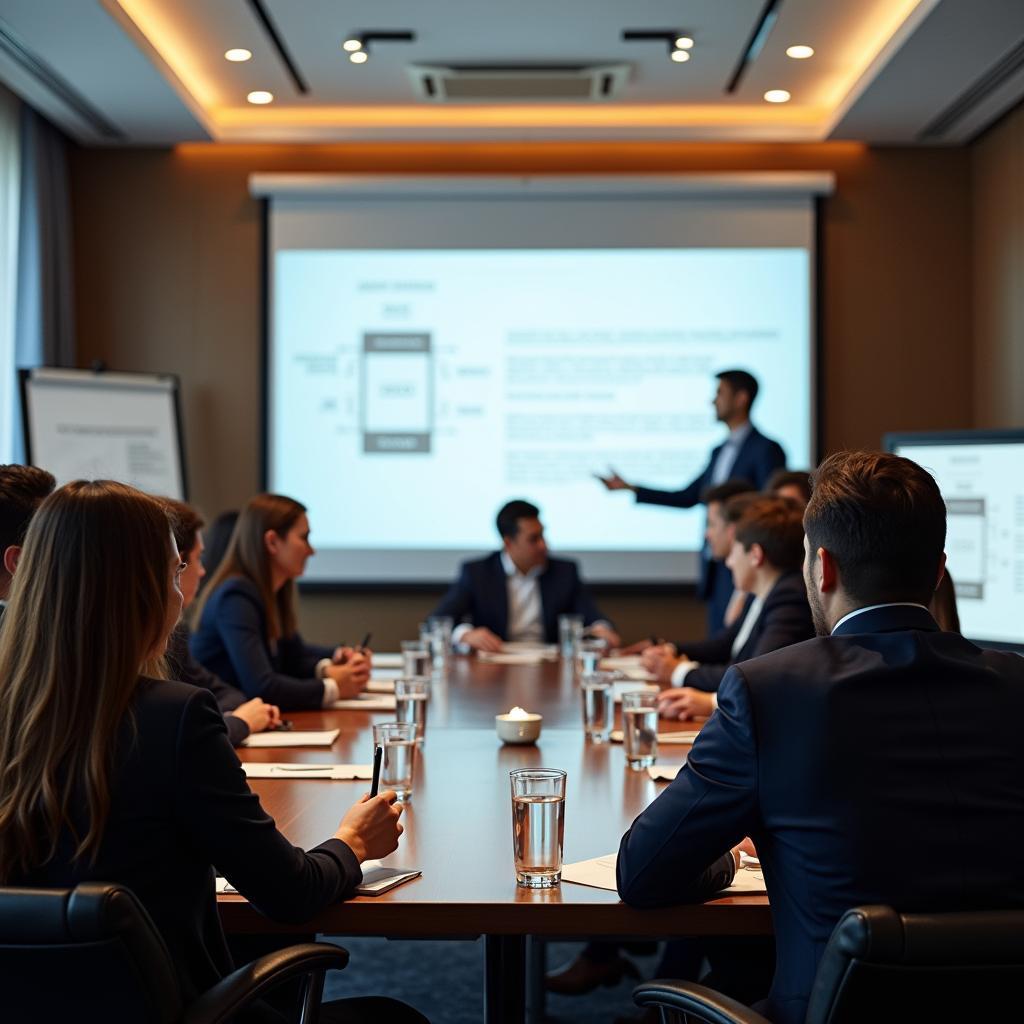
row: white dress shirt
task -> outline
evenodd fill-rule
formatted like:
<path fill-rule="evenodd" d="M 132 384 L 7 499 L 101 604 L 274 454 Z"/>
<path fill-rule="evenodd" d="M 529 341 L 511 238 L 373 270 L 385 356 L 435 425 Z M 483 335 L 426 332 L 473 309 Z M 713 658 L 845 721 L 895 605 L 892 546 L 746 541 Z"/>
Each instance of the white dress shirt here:
<path fill-rule="evenodd" d="M 741 447 L 753 428 L 752 423 L 748 420 L 747 422 L 731 430 L 729 436 L 717 455 L 711 474 L 711 485 L 718 485 L 730 479 L 733 467 Z"/>
<path fill-rule="evenodd" d="M 539 577 L 547 565 L 543 564 L 534 567 L 524 574 L 518 570 L 507 551 L 502 551 L 500 557 L 506 576 L 508 615 L 506 633 L 506 640 L 543 643 L 545 636 Z"/>

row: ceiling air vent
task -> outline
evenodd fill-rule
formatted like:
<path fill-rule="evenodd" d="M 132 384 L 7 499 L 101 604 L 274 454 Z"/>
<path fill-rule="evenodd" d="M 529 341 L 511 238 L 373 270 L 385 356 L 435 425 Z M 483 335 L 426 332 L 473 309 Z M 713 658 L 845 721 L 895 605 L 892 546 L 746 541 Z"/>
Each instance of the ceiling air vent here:
<path fill-rule="evenodd" d="M 417 98 L 431 102 L 506 102 L 601 101 L 616 98 L 628 82 L 630 66 L 626 64 L 606 64 L 602 65 L 464 65 L 442 66 L 412 65 L 407 67 Z"/>

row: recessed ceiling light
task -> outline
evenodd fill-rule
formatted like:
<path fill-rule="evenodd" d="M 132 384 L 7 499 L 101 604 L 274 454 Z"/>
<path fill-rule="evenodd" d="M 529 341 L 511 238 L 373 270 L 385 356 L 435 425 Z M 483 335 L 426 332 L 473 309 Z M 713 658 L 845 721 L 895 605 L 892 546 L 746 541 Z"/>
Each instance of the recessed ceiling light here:
<path fill-rule="evenodd" d="M 365 50 L 357 50 L 349 54 L 349 58 L 352 63 L 361 64 L 366 63 L 368 59 L 368 55 Z"/>
<path fill-rule="evenodd" d="M 343 50 L 349 53 L 362 50 L 363 46 L 362 40 L 354 37 L 345 40 L 342 45 Z"/>
<path fill-rule="evenodd" d="M 793 59 L 807 59 L 814 55 L 814 49 L 808 45 L 801 44 L 788 47 L 786 51 L 787 56 Z"/>
<path fill-rule="evenodd" d="M 260 105 L 270 104 L 274 98 L 272 92 L 261 90 L 257 90 L 249 93 L 247 97 L 249 103 Z"/>
<path fill-rule="evenodd" d="M 675 39 L 675 46 L 680 49 L 688 50 L 694 47 L 694 41 L 692 38 L 685 36 L 680 36 Z"/>
<path fill-rule="evenodd" d="M 231 62 L 244 62 L 252 59 L 252 54 L 250 50 L 243 48 L 233 48 L 226 51 L 224 54 L 225 59 Z"/>
<path fill-rule="evenodd" d="M 687 50 L 681 49 L 676 49 L 671 52 L 670 57 L 675 62 L 687 62 L 690 58 L 690 54 Z"/>
<path fill-rule="evenodd" d="M 791 95 L 787 90 L 781 89 L 773 89 L 768 91 L 764 94 L 764 98 L 767 102 L 774 103 L 783 103 L 787 102 L 791 99 Z"/>

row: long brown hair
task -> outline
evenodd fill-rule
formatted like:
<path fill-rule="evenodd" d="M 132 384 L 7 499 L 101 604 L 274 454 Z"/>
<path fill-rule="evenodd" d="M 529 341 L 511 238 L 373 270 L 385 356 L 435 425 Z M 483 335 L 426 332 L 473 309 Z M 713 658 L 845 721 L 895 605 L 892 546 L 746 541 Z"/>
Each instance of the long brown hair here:
<path fill-rule="evenodd" d="M 305 506 L 290 498 L 276 494 L 264 493 L 251 498 L 240 513 L 223 559 L 198 599 L 194 622 L 200 622 L 208 598 L 225 580 L 235 577 L 248 578 L 259 590 L 266 615 L 267 640 L 270 644 L 297 631 L 295 580 L 290 580 L 275 593 L 273 588 L 270 557 L 265 545 L 265 535 L 270 529 L 284 538 L 306 510 Z"/>
<path fill-rule="evenodd" d="M 159 650 L 171 608 L 170 567 L 173 549 L 168 518 L 158 501 L 126 485 L 107 481 L 74 481 L 44 500 L 29 527 L 0 634 L 0 885 L 54 858 L 63 829 L 70 829 L 77 858 L 98 853 L 110 807 L 110 778 L 115 741 L 142 673 L 163 676 Z M 72 821 L 71 807 L 84 797 L 88 827 L 83 836 Z"/>

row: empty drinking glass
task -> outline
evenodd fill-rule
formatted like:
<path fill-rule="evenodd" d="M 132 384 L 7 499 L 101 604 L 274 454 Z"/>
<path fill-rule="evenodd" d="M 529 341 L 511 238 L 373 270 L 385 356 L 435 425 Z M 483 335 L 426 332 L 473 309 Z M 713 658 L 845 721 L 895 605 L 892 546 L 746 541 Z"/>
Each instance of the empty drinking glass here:
<path fill-rule="evenodd" d="M 622 697 L 622 723 L 625 754 L 628 767 L 637 771 L 643 770 L 655 763 L 657 756 L 657 724 L 658 718 L 657 693 L 644 691 L 626 691 Z"/>
<path fill-rule="evenodd" d="M 577 652 L 578 646 L 582 638 L 584 623 L 582 615 L 563 614 L 558 617 L 560 655 L 566 659 L 575 659 Z"/>
<path fill-rule="evenodd" d="M 564 809 L 566 773 L 560 770 L 546 769 L 522 769 L 510 772 L 512 808 L 513 846 L 517 885 L 530 888 L 549 888 L 559 885 L 561 876 L 564 826 Z"/>
<path fill-rule="evenodd" d="M 399 722 L 412 722 L 416 727 L 416 738 L 418 743 L 422 743 L 425 736 L 428 703 L 430 694 L 430 679 L 423 677 L 397 678 L 395 682 L 396 717 Z"/>
<path fill-rule="evenodd" d="M 427 643 L 419 641 L 401 641 L 401 650 L 403 662 L 403 676 L 408 677 L 429 677 L 432 670 L 432 654 Z"/>
<path fill-rule="evenodd" d="M 373 739 L 375 747 L 380 746 L 383 750 L 380 778 L 380 790 L 390 789 L 395 791 L 399 800 L 406 801 L 411 797 L 413 782 L 416 746 L 416 727 L 414 722 L 393 722 L 373 725 Z"/>
<path fill-rule="evenodd" d="M 608 742 L 613 714 L 613 673 L 605 672 L 595 672 L 582 676 L 580 683 L 580 689 L 582 701 L 584 733 L 587 740 L 598 743 Z"/>

